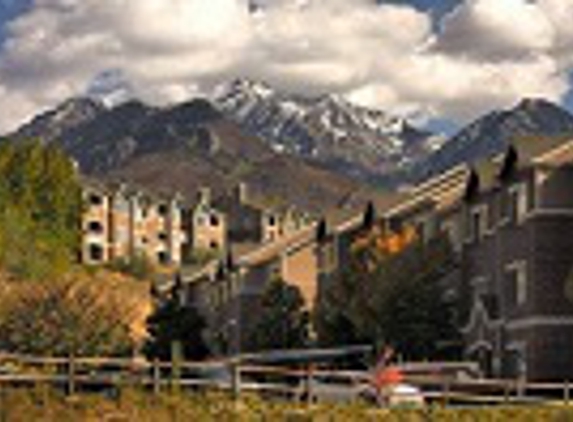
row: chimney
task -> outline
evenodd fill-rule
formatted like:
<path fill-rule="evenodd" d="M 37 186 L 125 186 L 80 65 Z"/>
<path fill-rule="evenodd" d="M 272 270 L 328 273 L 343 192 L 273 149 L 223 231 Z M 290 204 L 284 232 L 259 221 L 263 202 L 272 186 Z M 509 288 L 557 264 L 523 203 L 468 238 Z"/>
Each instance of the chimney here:
<path fill-rule="evenodd" d="M 244 203 L 248 201 L 248 187 L 246 182 L 239 182 L 239 183 L 236 187 L 236 198 L 239 203 Z"/>
<path fill-rule="evenodd" d="M 209 204 L 211 201 L 211 189 L 208 187 L 201 187 L 199 190 L 198 194 L 199 198 L 199 202 L 205 204 Z"/>

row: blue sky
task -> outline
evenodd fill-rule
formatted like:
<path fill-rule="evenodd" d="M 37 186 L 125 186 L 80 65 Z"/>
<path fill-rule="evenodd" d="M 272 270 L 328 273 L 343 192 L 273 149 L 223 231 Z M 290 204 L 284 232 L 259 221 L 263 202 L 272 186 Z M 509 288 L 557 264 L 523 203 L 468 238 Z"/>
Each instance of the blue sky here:
<path fill-rule="evenodd" d="M 51 107 L 71 96 L 84 94 L 99 75 L 113 73 L 119 80 L 125 79 L 136 96 L 151 103 L 164 104 L 210 93 L 226 81 L 239 77 L 261 80 L 286 91 L 315 94 L 328 92 L 343 95 L 357 103 L 385 110 L 437 128 L 451 128 L 450 122 L 461 125 L 492 109 L 511 107 L 524 97 L 543 97 L 572 108 L 573 30 L 569 20 L 573 14 L 573 0 L 391 0 L 378 5 L 372 0 L 128 0 L 121 1 L 43 0 L 35 6 L 28 0 L 0 0 L 0 87 L 0 132 L 13 128 L 40 110 Z M 246 1 L 256 2 L 260 7 L 255 15 L 247 13 Z M 10 32 L 5 30 L 8 21 L 15 21 Z"/>
<path fill-rule="evenodd" d="M 5 33 L 5 23 L 10 20 L 17 16 L 29 7 L 30 0 L 0 0 L 0 41 L 4 39 Z"/>

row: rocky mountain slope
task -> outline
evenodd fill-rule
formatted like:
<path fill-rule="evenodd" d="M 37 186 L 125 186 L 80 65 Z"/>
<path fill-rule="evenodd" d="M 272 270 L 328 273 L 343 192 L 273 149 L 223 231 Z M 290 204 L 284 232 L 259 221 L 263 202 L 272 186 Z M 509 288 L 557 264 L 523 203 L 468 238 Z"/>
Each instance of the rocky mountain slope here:
<path fill-rule="evenodd" d="M 216 193 L 230 189 L 240 181 L 246 181 L 253 194 L 275 204 L 294 204 L 315 213 L 361 207 L 373 195 L 373 190 L 359 183 L 293 156 L 276 152 L 264 141 L 243 131 L 238 125 L 228 119 L 207 101 L 199 99 L 165 108 L 154 108 L 134 100 L 109 109 L 97 101 L 81 98 L 67 101 L 55 109 L 39 115 L 8 138 L 16 141 L 32 137 L 59 144 L 76 159 L 81 170 L 88 175 L 106 179 L 122 179 L 157 190 L 181 192 L 191 200 L 200 186 L 210 186 Z"/>
<path fill-rule="evenodd" d="M 416 128 L 403 119 L 391 116 L 383 112 L 354 105 L 339 96 L 327 95 L 315 98 L 292 95 L 277 91 L 261 83 L 244 80 L 237 80 L 232 83 L 220 87 L 214 95 L 214 102 L 222 111 L 247 130 L 268 141 L 275 150 L 310 159 L 336 171 L 363 180 L 378 181 L 423 159 L 440 146 L 443 139 Z"/>
<path fill-rule="evenodd" d="M 573 136 L 573 115 L 562 108 L 550 102 L 540 99 L 524 99 L 512 109 L 494 111 L 479 118 L 461 130 L 443 145 L 443 147 L 413 167 L 410 172 L 402 177 L 402 182 L 406 179 L 420 181 L 426 178 L 440 173 L 462 162 L 471 162 L 502 152 L 512 139 L 522 136 L 532 136 L 547 137 L 567 135 Z"/>
<path fill-rule="evenodd" d="M 14 139 L 40 138 L 60 145 L 76 159 L 84 173 L 103 178 L 125 179 L 160 190 L 179 190 L 192 199 L 200 186 L 207 185 L 217 192 L 229 189 L 240 181 L 247 182 L 256 196 L 261 196 L 273 203 L 292 203 L 316 212 L 360 207 L 377 193 L 363 183 L 364 179 L 379 181 L 394 186 L 416 183 L 463 162 L 470 162 L 501 152 L 511 139 L 520 136 L 552 136 L 573 135 L 573 116 L 555 104 L 540 99 L 528 99 L 507 110 L 494 111 L 477 119 L 437 149 L 431 138 L 399 119 L 390 118 L 383 113 L 353 106 L 338 97 L 307 99 L 279 94 L 260 84 L 239 81 L 218 94 L 217 107 L 207 100 L 199 99 L 163 108 L 151 107 L 135 100 L 110 108 L 95 100 L 84 98 L 72 99 L 38 116 L 7 137 Z"/>

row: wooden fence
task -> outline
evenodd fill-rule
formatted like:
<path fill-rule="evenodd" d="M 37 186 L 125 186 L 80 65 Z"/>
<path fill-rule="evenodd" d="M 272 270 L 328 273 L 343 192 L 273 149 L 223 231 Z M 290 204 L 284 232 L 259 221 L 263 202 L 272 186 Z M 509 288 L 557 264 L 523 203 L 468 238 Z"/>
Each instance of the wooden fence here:
<path fill-rule="evenodd" d="M 359 388 L 368 385 L 370 376 L 367 372 L 320 369 L 310 365 L 293 367 L 248 364 L 237 359 L 200 362 L 175 362 L 169 363 L 139 359 L 89 358 L 53 358 L 0 354 L 0 390 L 12 388 L 46 385 L 74 394 L 78 392 L 107 390 L 120 392 L 122 388 L 133 387 L 143 388 L 155 393 L 167 390 L 195 390 L 214 389 L 227 391 L 237 399 L 243 392 L 255 392 L 267 397 L 291 400 L 307 400 L 320 399 L 324 392 L 317 380 L 331 386 L 336 386 L 356 399 Z M 446 405 L 460 404 L 537 403 L 550 401 L 571 402 L 571 389 L 569 383 L 528 383 L 517 380 L 467 379 L 437 373 L 433 375 L 406 376 L 405 382 L 418 387 L 426 400 L 437 401 Z"/>

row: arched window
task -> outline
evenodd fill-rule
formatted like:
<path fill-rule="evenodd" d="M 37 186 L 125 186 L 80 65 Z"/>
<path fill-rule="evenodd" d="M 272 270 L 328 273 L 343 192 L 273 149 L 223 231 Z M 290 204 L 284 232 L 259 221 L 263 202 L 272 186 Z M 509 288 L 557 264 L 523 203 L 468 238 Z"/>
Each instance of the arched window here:
<path fill-rule="evenodd" d="M 88 200 L 89 204 L 93 206 L 98 206 L 103 204 L 103 199 L 101 195 L 95 193 L 91 193 L 90 195 L 89 193 Z"/>
<path fill-rule="evenodd" d="M 103 225 L 98 221 L 90 221 L 88 224 L 88 231 L 91 233 L 95 234 L 99 234 L 103 233 Z"/>

